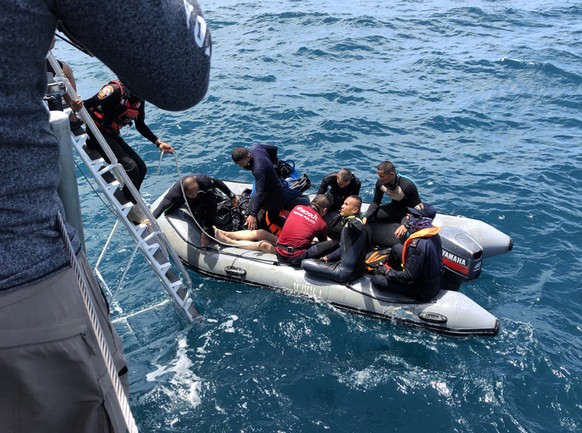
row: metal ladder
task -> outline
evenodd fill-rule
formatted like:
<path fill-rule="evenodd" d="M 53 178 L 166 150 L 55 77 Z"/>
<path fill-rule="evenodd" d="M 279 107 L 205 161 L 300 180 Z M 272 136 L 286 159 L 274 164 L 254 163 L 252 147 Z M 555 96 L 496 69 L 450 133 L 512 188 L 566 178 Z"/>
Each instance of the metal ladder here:
<path fill-rule="evenodd" d="M 78 113 L 98 141 L 110 162 L 106 161 L 99 153 L 85 146 L 86 134 L 76 137 L 71 134 L 72 145 L 83 163 L 87 168 L 117 216 L 117 219 L 94 269 L 95 275 L 104 286 L 111 297 L 115 296 L 105 281 L 99 269 L 101 263 L 120 223 L 124 225 L 136 244 L 134 251 L 127 266 L 120 280 L 118 290 L 138 250 L 142 252 L 147 261 L 170 296 L 185 313 L 189 320 L 193 321 L 199 314 L 191 297 L 192 283 L 180 259 L 171 246 L 138 190 L 134 186 L 91 118 L 88 111 L 84 108 Z M 62 79 L 68 95 L 73 99 L 77 98 L 76 93 L 64 75 L 58 63 L 50 52 L 47 57 L 58 77 Z M 127 218 L 132 207 L 137 205 L 149 220 L 149 225 L 142 224 L 136 225 Z M 126 199 L 121 190 L 125 185 L 138 203 L 134 204 Z"/>

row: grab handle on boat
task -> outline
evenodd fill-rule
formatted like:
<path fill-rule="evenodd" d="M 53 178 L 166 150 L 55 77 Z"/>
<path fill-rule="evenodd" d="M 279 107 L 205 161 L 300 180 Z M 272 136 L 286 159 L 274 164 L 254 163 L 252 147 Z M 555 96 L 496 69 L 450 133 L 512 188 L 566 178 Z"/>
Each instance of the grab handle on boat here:
<path fill-rule="evenodd" d="M 226 274 L 231 277 L 243 280 L 246 276 L 246 270 L 238 267 L 232 266 L 227 266 L 225 269 Z"/>

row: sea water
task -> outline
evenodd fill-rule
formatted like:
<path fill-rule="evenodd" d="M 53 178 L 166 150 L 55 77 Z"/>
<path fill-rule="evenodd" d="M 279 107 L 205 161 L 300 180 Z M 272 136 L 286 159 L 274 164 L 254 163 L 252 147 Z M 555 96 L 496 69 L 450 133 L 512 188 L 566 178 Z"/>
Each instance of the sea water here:
<path fill-rule="evenodd" d="M 362 180 L 362 197 L 372 198 L 377 163 L 392 160 L 400 172 L 415 179 L 422 197 L 438 209 L 486 221 L 514 238 L 514 251 L 486 260 L 481 278 L 462 287 L 463 292 L 499 318 L 502 329 L 496 337 L 453 338 L 336 310 L 327 305 L 259 288 L 214 280 L 190 272 L 201 320 L 191 326 L 180 316 L 140 257 L 130 269 L 123 288 L 117 294 L 113 314 L 124 341 L 130 368 L 132 408 L 141 431 L 175 432 L 582 432 L 582 260 L 580 256 L 582 204 L 582 3 L 573 0 L 485 1 L 270 0 L 266 1 L 209 0 L 201 2 L 213 39 L 211 83 L 205 101 L 188 111 L 172 114 L 147 105 L 147 120 L 153 131 L 177 150 L 181 172 L 250 181 L 250 173 L 239 169 L 230 159 L 230 149 L 255 143 L 276 144 L 283 159 L 292 159 L 313 180 L 313 191 L 326 173 L 347 166 Z M 79 180 L 89 256 L 94 263 L 115 219 L 84 179 L 80 167 Z M 157 174 L 159 151 L 133 130 L 123 135 L 148 163 L 149 173 L 141 190 L 150 203 L 178 178 L 175 160 L 165 156 Z M 82 97 L 90 97 L 113 76 L 103 65 L 59 42 L 55 54 L 72 65 Z M 105 276 L 116 284 L 133 249 L 122 232 L 102 266 Z"/>

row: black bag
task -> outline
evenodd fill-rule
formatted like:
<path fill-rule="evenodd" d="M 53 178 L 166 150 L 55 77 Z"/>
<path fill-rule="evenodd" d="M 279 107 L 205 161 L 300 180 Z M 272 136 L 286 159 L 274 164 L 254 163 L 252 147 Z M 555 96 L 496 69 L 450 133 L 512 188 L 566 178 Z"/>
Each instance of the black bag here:
<path fill-rule="evenodd" d="M 246 195 L 243 193 L 240 197 L 240 205 L 236 208 L 232 207 L 231 200 L 221 191 L 214 188 L 214 192 L 217 198 L 217 211 L 215 220 L 215 224 L 219 229 L 227 231 L 235 231 L 244 229 L 243 225 L 246 219 L 246 214 L 248 211 L 250 199 L 248 194 Z"/>
<path fill-rule="evenodd" d="M 275 165 L 275 169 L 277 173 L 278 176 L 283 179 L 286 179 L 291 176 L 294 170 L 294 165 L 295 165 L 293 161 L 290 161 L 278 160 L 276 164 Z"/>
<path fill-rule="evenodd" d="M 290 189 L 296 190 L 301 192 L 305 191 L 309 188 L 311 184 L 310 180 L 306 174 L 302 174 L 300 177 L 288 181 L 288 185 Z"/>

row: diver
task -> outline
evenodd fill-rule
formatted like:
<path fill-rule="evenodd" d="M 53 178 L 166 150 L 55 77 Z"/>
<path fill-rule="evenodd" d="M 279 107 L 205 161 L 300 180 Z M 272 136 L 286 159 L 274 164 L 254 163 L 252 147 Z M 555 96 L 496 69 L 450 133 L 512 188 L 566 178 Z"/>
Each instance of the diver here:
<path fill-rule="evenodd" d="M 406 235 L 407 231 L 405 224 L 406 218 L 408 213 L 406 208 L 418 206 L 421 202 L 417 188 L 414 182 L 410 179 L 399 174 L 391 161 L 383 161 L 377 167 L 377 171 L 378 179 L 375 186 L 375 191 L 373 199 L 363 219 L 364 224 L 377 220 L 388 223 L 400 223 L 393 233 L 392 239 L 385 240 L 386 246 L 391 246 L 398 243 L 401 238 Z M 387 204 L 380 204 L 385 193 L 392 201 Z"/>
<path fill-rule="evenodd" d="M 335 250 L 320 259 L 309 259 L 303 260 L 301 266 L 307 273 L 330 279 L 343 284 L 364 275 L 366 252 L 369 247 L 369 236 L 365 226 L 359 217 L 362 201 L 360 197 L 355 195 L 351 195 L 345 199 L 340 209 L 340 214 L 343 224 L 339 245 Z"/>

